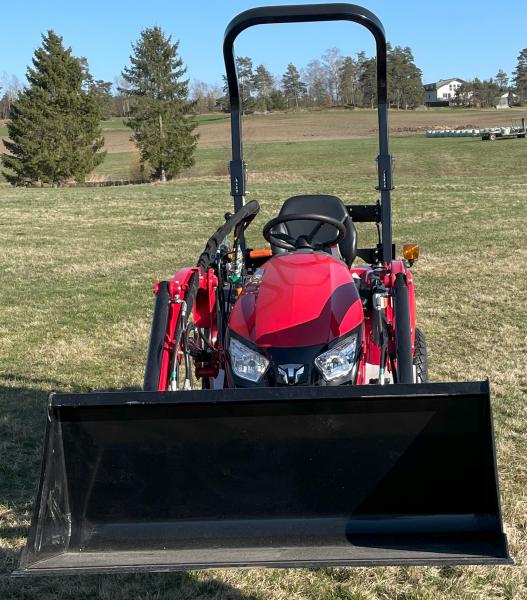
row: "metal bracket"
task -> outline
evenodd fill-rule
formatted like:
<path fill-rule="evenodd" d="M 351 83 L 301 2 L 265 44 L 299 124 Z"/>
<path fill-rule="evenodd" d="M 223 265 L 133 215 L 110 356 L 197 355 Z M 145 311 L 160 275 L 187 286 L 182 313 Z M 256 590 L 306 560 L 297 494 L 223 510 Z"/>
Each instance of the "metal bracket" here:
<path fill-rule="evenodd" d="M 393 182 L 392 171 L 393 157 L 390 155 L 379 155 L 377 158 L 378 182 L 379 180 L 378 186 L 376 186 L 376 190 L 383 192 L 384 191 L 390 191 L 394 189 Z"/>
<path fill-rule="evenodd" d="M 245 196 L 246 191 L 247 166 L 243 159 L 241 160 L 232 160 L 229 164 L 229 170 L 231 181 L 231 195 L 235 197 Z"/>

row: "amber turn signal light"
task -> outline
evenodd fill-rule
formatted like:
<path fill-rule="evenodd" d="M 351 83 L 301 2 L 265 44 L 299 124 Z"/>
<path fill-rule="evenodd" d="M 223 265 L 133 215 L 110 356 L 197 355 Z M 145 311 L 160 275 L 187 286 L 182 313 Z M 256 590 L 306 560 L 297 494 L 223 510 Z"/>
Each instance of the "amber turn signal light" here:
<path fill-rule="evenodd" d="M 403 255 L 404 259 L 411 263 L 411 264 L 419 258 L 419 244 L 413 242 L 403 244 Z"/>

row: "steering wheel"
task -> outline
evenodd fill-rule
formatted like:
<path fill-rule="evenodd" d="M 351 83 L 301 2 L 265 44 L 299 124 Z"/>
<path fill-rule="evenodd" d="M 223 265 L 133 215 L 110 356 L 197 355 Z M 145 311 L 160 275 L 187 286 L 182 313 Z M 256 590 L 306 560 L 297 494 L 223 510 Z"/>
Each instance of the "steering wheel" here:
<path fill-rule="evenodd" d="M 270 220 L 263 228 L 263 236 L 267 242 L 279 248 L 290 251 L 305 248 L 316 250 L 334 246 L 342 241 L 347 233 L 343 222 L 328 216 L 321 214 L 310 213 L 306 214 L 295 213 L 293 214 L 285 214 Z M 317 221 L 317 223 L 311 232 L 294 237 L 286 233 L 273 233 L 272 230 L 277 226 L 290 221 L 298 221 L 301 220 Z M 327 241 L 313 243 L 313 238 L 318 232 L 322 226 L 327 224 L 335 228 L 337 232 L 335 237 Z"/>

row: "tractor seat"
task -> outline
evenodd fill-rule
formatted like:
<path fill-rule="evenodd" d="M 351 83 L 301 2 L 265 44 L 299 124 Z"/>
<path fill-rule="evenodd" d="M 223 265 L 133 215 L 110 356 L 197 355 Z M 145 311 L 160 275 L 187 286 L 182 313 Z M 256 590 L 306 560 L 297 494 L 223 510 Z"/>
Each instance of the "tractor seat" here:
<path fill-rule="evenodd" d="M 288 198 L 284 203 L 280 211 L 279 216 L 298 213 L 309 213 L 322 214 L 339 220 L 343 222 L 347 232 L 345 237 L 338 245 L 338 258 L 342 259 L 350 267 L 356 257 L 357 243 L 357 231 L 342 200 L 335 196 L 329 195 L 299 195 Z M 314 227 L 314 221 L 303 221 L 299 220 L 281 224 L 275 227 L 275 233 L 287 233 L 294 237 L 309 233 Z M 313 238 L 314 241 L 323 241 L 334 237 L 335 228 L 325 223 Z M 289 252 L 271 244 L 273 254 L 280 254 Z M 333 254 L 336 249 L 327 248 L 327 252 Z"/>

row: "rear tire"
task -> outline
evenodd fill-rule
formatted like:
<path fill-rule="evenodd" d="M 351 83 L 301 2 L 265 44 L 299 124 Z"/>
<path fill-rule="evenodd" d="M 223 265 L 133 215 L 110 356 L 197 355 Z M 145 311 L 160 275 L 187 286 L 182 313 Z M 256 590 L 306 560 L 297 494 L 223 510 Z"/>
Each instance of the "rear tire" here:
<path fill-rule="evenodd" d="M 416 328 L 414 350 L 413 364 L 415 368 L 415 383 L 424 383 L 428 381 L 428 362 L 426 338 L 420 329 Z"/>
<path fill-rule="evenodd" d="M 151 334 L 146 363 L 143 387 L 144 391 L 157 391 L 159 388 L 159 381 L 161 373 L 161 367 L 163 348 L 163 344 L 165 339 L 167 323 L 169 311 L 169 303 L 170 299 L 167 280 L 159 283 L 159 287 L 155 302 L 154 312 L 152 320 Z"/>

